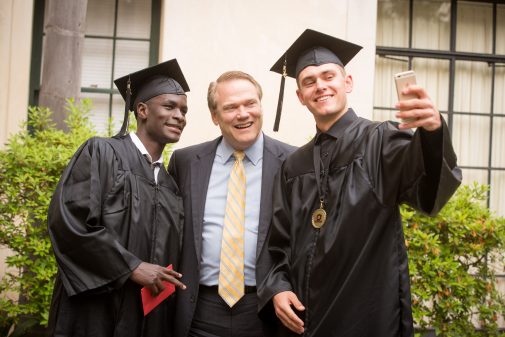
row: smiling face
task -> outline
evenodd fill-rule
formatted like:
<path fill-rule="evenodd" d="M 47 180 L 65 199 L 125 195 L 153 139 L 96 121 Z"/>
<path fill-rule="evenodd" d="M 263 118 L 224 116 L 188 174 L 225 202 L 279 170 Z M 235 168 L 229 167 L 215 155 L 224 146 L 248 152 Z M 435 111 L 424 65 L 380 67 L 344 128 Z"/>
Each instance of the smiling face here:
<path fill-rule="evenodd" d="M 331 125 L 343 115 L 348 110 L 347 93 L 351 93 L 353 85 L 352 77 L 346 74 L 342 67 L 333 63 L 328 63 L 318 66 L 308 66 L 300 72 L 297 78 L 298 87 L 297 91 L 297 95 L 301 103 L 306 106 L 313 115 L 317 125 L 322 131 L 327 131 Z"/>
<path fill-rule="evenodd" d="M 244 150 L 251 146 L 257 139 L 262 127 L 262 110 L 260 96 L 254 84 L 246 79 L 232 79 L 217 83 L 215 90 L 215 108 L 211 110 L 212 119 L 215 125 L 219 125 L 223 136 L 230 145 L 236 150 Z"/>
<path fill-rule="evenodd" d="M 178 141 L 186 124 L 186 120 L 185 116 L 188 110 L 187 103 L 187 97 L 184 95 L 166 94 L 153 97 L 144 103 L 137 104 L 138 128 L 138 133 L 146 136 L 146 141 L 159 144 L 163 146 L 168 143 L 173 143 Z"/>

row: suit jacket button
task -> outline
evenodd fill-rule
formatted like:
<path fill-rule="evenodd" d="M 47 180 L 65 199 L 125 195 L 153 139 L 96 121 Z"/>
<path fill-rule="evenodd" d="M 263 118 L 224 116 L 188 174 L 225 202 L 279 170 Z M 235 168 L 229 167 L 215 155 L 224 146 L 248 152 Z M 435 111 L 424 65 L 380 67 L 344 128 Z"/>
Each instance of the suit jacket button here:
<path fill-rule="evenodd" d="M 195 299 L 194 301 L 194 297 L 192 294 L 190 297 L 190 302 L 193 303 L 194 303 Z"/>

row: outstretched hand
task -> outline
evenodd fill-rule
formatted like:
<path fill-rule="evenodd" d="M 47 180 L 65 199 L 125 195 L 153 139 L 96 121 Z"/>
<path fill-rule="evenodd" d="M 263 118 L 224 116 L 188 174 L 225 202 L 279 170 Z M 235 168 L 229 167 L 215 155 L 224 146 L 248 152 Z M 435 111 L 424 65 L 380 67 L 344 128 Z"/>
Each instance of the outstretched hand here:
<path fill-rule="evenodd" d="M 441 118 L 439 112 L 424 89 L 417 85 L 410 85 L 403 90 L 402 94 L 414 94 L 419 98 L 415 98 L 398 102 L 395 107 L 401 111 L 396 113 L 396 117 L 403 120 L 399 127 L 400 129 L 419 128 L 423 128 L 428 131 L 434 131 L 441 127 Z"/>
<path fill-rule="evenodd" d="M 285 326 L 292 331 L 298 334 L 302 334 L 304 331 L 304 323 L 297 315 L 293 310 L 292 306 L 299 311 L 303 311 L 306 309 L 299 300 L 295 293 L 291 291 L 285 291 L 275 295 L 273 298 L 273 303 L 277 317 L 280 319 L 284 326 Z"/>
<path fill-rule="evenodd" d="M 155 296 L 165 289 L 165 287 L 162 282 L 167 281 L 173 284 L 177 287 L 181 289 L 186 289 L 186 287 L 183 283 L 178 280 L 183 276 L 177 272 L 158 265 L 143 262 L 130 274 L 130 279 L 138 284 L 149 288 L 153 296 Z"/>

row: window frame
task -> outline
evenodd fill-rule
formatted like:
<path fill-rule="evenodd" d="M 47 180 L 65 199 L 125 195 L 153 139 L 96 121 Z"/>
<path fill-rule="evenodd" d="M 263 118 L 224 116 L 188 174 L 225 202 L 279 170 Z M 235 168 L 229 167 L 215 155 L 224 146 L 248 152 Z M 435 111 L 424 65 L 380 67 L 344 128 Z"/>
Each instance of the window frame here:
<path fill-rule="evenodd" d="M 110 88 L 103 88 L 81 87 L 81 93 L 91 93 L 108 94 L 109 105 L 108 110 L 108 118 L 112 116 L 113 95 L 120 92 L 114 87 L 113 80 L 116 55 L 116 45 L 117 41 L 138 41 L 149 42 L 149 57 L 148 62 L 150 66 L 158 63 L 159 59 L 160 34 L 161 18 L 161 0 L 152 0 L 151 9 L 151 26 L 149 38 L 126 38 L 117 36 L 118 12 L 119 0 L 115 0 L 115 10 L 113 36 L 90 35 L 86 34 L 85 38 L 105 39 L 113 41 Z M 31 65 L 29 89 L 29 105 L 34 106 L 38 104 L 41 77 L 44 28 L 45 0 L 34 1 L 34 10 L 32 36 L 32 46 Z"/>
<path fill-rule="evenodd" d="M 482 166 L 460 165 L 461 169 L 479 170 L 486 171 L 487 175 L 487 184 L 491 185 L 493 171 L 505 171 L 505 167 L 495 166 L 492 165 L 493 145 L 493 128 L 495 118 L 505 118 L 505 112 L 501 113 L 496 113 L 494 104 L 495 100 L 495 80 L 497 67 L 505 67 L 505 55 L 496 55 L 497 21 L 497 14 L 498 4 L 505 4 L 505 0 L 463 0 L 466 2 L 485 3 L 492 4 L 493 13 L 492 48 L 492 54 L 466 52 L 456 51 L 457 21 L 457 15 L 458 3 L 463 1 L 451 0 L 450 35 L 450 50 L 437 50 L 413 48 L 414 0 L 409 0 L 409 12 L 408 25 L 409 29 L 408 40 L 408 47 L 402 47 L 376 46 L 376 55 L 382 57 L 403 62 L 408 62 L 408 69 L 412 69 L 413 58 L 436 59 L 449 61 L 448 110 L 439 112 L 446 114 L 448 127 L 452 135 L 454 123 L 454 116 L 463 115 L 486 117 L 490 117 L 490 122 L 488 160 L 487 166 Z M 466 111 L 455 111 L 454 107 L 456 64 L 459 61 L 470 61 L 487 63 L 491 68 L 491 95 L 490 112 L 486 113 Z M 389 107 L 374 106 L 374 110 L 393 110 Z M 487 206 L 490 206 L 491 191 L 488 191 L 487 200 Z"/>

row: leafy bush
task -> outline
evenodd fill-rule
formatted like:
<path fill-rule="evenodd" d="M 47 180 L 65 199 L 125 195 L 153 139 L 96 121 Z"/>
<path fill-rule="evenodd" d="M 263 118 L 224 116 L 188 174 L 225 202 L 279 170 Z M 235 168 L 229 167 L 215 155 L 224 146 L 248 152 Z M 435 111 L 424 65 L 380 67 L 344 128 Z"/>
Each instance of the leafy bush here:
<path fill-rule="evenodd" d="M 505 311 L 505 302 L 496 287 L 495 271 L 489 265 L 495 264 L 503 268 L 503 252 L 505 236 L 505 219 L 494 215 L 485 205 L 487 187 L 476 185 L 470 186 L 462 186 L 437 216 L 432 218 L 423 215 L 406 206 L 402 210 L 411 277 L 413 313 L 416 326 L 423 330 L 434 328 L 437 336 L 499 336 L 497 320 Z M 478 327 L 476 331 L 474 324 Z"/>
<path fill-rule="evenodd" d="M 93 135 L 92 127 L 87 117 L 91 104 L 89 100 L 83 100 L 77 105 L 70 99 L 67 106 L 69 113 L 66 122 L 69 129 L 67 133 L 56 129 L 50 118 L 51 113 L 47 108 L 29 108 L 29 119 L 22 131 L 10 138 L 4 149 L 0 151 L 0 245 L 8 248 L 14 253 L 6 258 L 7 272 L 0 282 L 0 326 L 5 327 L 19 323 L 21 316 L 26 318 L 23 322 L 26 328 L 32 325 L 46 325 L 48 320 L 49 306 L 52 293 L 54 276 L 57 270 L 47 230 L 47 210 L 51 196 L 62 172 L 69 160 L 80 144 Z"/>

